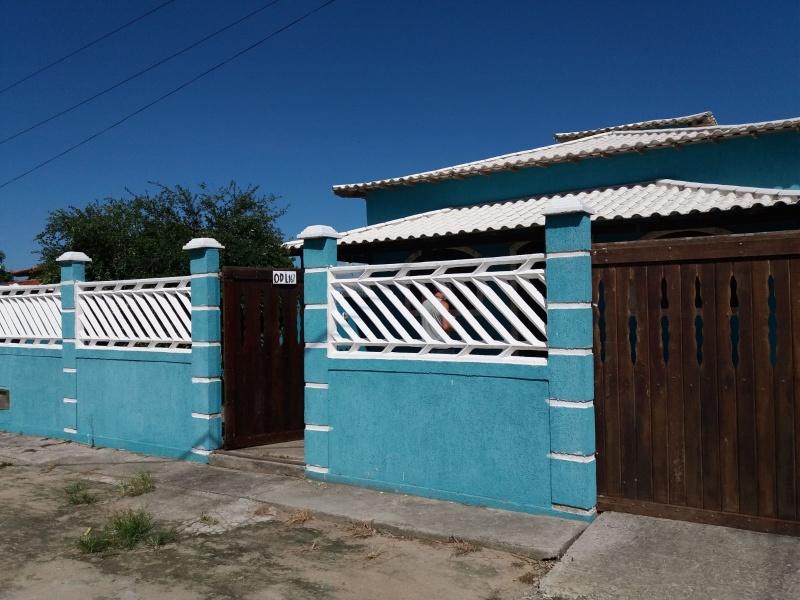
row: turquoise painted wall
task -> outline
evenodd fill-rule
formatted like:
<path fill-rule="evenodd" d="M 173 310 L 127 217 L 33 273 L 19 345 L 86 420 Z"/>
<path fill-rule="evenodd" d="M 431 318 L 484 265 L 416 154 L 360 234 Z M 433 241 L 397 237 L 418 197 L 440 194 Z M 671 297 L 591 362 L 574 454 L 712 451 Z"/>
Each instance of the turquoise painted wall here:
<path fill-rule="evenodd" d="M 330 385 L 328 392 L 328 479 L 463 502 L 537 513 L 551 513 L 550 469 L 548 455 L 550 448 L 547 367 L 417 361 L 331 359 L 328 364 Z"/>
<path fill-rule="evenodd" d="M 79 350 L 77 354 L 77 425 L 78 433 L 73 439 L 86 444 L 125 449 L 161 456 L 186 459 L 194 458 L 191 452 L 192 447 L 201 447 L 205 432 L 193 430 L 190 416 L 192 409 L 191 354 L 142 351 Z"/>
<path fill-rule="evenodd" d="M 541 194 L 665 178 L 711 183 L 784 188 L 800 188 L 800 132 L 779 132 L 753 138 L 749 137 L 685 146 L 678 149 L 663 149 L 588 160 L 470 178 L 373 191 L 367 197 L 367 224 L 373 224 L 443 207 L 497 201 Z"/>
<path fill-rule="evenodd" d="M 31 435 L 51 437 L 64 437 L 62 418 L 62 353 L 60 347 L 50 349 L 22 347 L 0 347 L 0 388 L 9 389 L 11 398 L 11 410 L 0 410 L 0 430 Z"/>

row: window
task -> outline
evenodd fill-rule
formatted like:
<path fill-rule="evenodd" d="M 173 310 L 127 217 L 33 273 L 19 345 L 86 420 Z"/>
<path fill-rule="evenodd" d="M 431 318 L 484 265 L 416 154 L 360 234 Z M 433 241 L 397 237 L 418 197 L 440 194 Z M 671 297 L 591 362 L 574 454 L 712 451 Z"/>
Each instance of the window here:
<path fill-rule="evenodd" d="M 10 410 L 10 394 L 9 390 L 5 389 L 0 389 L 0 410 Z"/>

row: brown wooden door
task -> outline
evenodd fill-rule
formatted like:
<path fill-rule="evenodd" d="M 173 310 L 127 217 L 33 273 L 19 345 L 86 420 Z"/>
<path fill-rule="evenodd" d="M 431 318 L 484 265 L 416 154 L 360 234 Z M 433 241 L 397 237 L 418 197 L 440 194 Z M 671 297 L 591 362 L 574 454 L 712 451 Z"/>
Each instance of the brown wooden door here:
<path fill-rule="evenodd" d="M 608 244 L 593 247 L 593 281 L 596 420 L 599 508 L 796 534 L 800 533 L 800 248 L 800 234 L 792 232 Z"/>
<path fill-rule="evenodd" d="M 223 299 L 224 447 L 230 449 L 302 439 L 304 426 L 303 403 L 303 332 L 302 328 L 303 290 L 302 271 L 283 270 L 278 273 L 294 273 L 297 279 L 293 284 L 273 283 L 273 270 L 261 268 L 224 268 L 222 281 Z"/>

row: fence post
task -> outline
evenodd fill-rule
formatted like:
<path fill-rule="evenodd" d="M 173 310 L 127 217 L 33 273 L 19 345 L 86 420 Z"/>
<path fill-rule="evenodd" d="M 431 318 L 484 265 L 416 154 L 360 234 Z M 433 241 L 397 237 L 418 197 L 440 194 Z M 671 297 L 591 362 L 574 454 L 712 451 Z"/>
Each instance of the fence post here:
<path fill-rule="evenodd" d="M 546 218 L 545 229 L 549 365 L 551 497 L 554 509 L 590 518 L 594 515 L 597 495 L 595 451 L 593 336 L 590 212 L 578 198 L 559 198 L 549 202 L 544 211 Z"/>
<path fill-rule="evenodd" d="M 222 445 L 222 379 L 220 288 L 220 250 L 225 248 L 217 241 L 211 238 L 194 238 L 182 248 L 189 252 L 190 260 L 192 313 L 191 318 L 192 341 L 191 362 L 191 424 L 193 440 L 190 458 L 199 462 L 207 462 L 208 456 Z"/>
<path fill-rule="evenodd" d="M 329 470 L 329 434 L 330 430 L 327 399 L 328 391 L 327 336 L 328 323 L 327 296 L 328 279 L 327 268 L 337 264 L 337 239 L 341 236 L 331 227 L 320 225 L 306 227 L 298 237 L 303 240 L 304 293 L 304 361 L 305 451 L 306 475 L 323 479 Z"/>
<path fill-rule="evenodd" d="M 60 289 L 61 305 L 62 345 L 62 376 L 63 386 L 61 420 L 64 434 L 71 439 L 78 439 L 78 424 L 77 405 L 78 401 L 77 384 L 75 297 L 75 282 L 85 281 L 85 265 L 92 260 L 85 254 L 80 252 L 66 252 L 56 259 L 60 266 L 60 273 L 61 285 Z"/>

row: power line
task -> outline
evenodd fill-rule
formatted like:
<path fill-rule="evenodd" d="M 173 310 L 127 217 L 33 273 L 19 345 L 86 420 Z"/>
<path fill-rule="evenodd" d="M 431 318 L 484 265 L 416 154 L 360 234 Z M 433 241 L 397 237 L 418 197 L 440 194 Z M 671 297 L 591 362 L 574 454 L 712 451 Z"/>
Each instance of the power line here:
<path fill-rule="evenodd" d="M 336 1 L 337 0 L 327 0 L 327 1 L 250 45 L 181 84 L 147 104 L 121 118 L 115 122 L 22 173 L 0 184 L 0 190 L 86 144 L 124 123 L 130 119 L 184 89 L 195 82 L 235 60 L 283 32 L 298 24 Z"/>
<path fill-rule="evenodd" d="M 166 0 L 166 1 L 152 9 L 115 29 L 103 35 L 84 45 L 23 77 L 8 85 L 0 90 L 0 95 L 14 88 L 24 82 L 38 75 L 63 62 L 83 51 L 112 36 L 158 11 L 170 4 L 176 0 Z"/>
<path fill-rule="evenodd" d="M 108 93 L 187 52 L 276 4 L 282 0 L 273 0 L 231 23 L 194 42 L 188 46 L 158 61 L 126 78 L 95 94 L 82 100 L 75 104 L 0 140 L 0 146 L 14 139 L 56 119 Z"/>

